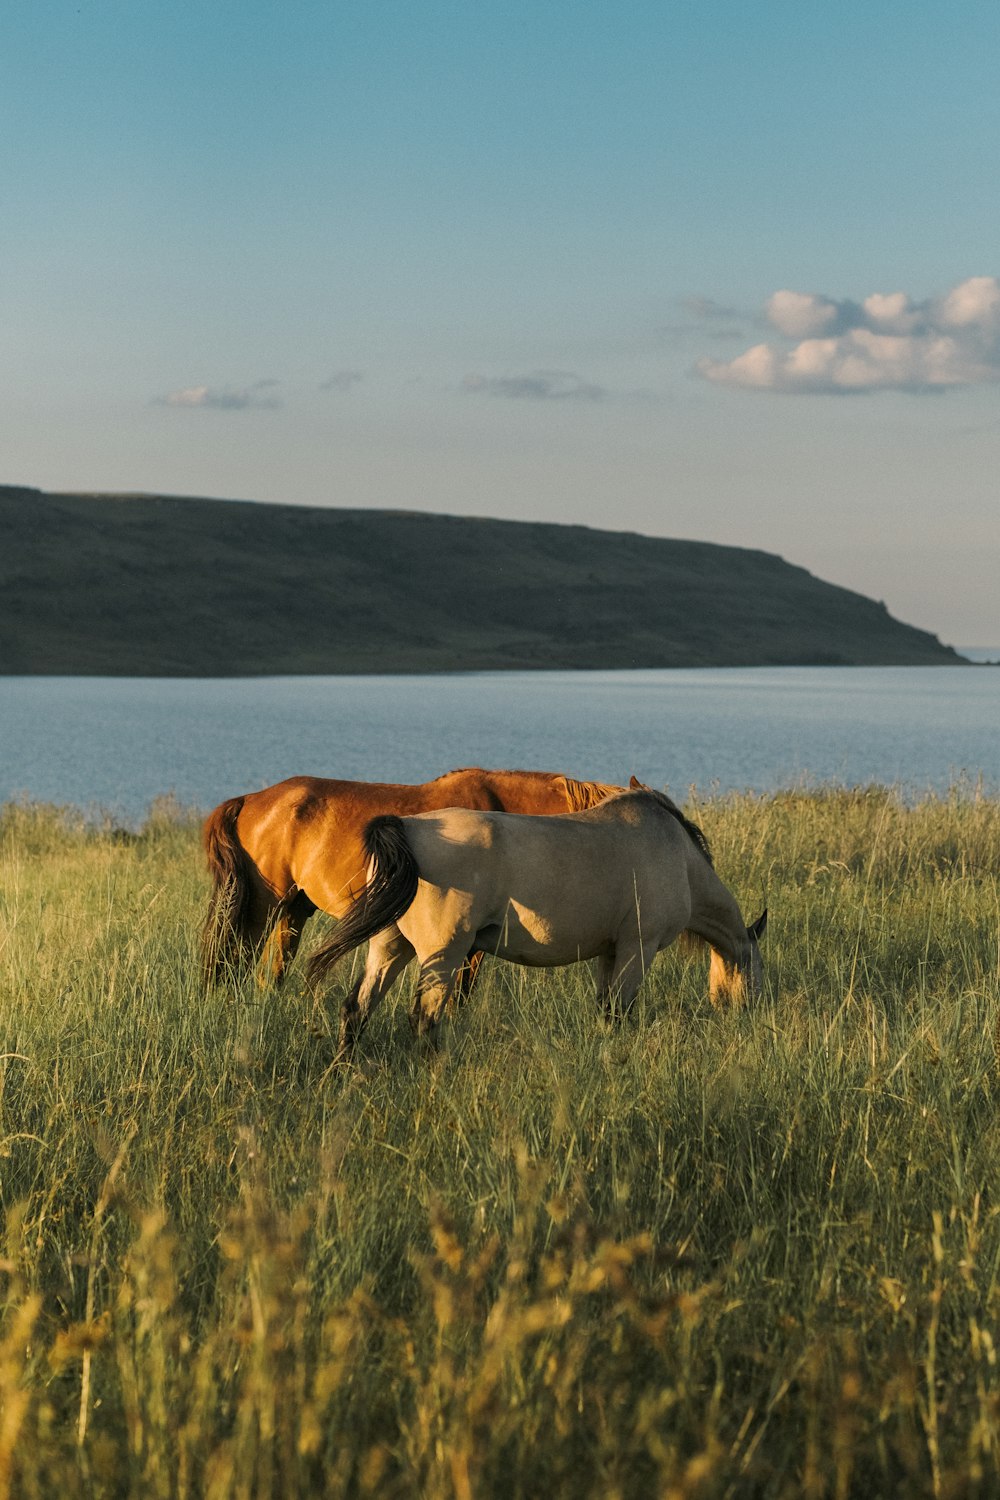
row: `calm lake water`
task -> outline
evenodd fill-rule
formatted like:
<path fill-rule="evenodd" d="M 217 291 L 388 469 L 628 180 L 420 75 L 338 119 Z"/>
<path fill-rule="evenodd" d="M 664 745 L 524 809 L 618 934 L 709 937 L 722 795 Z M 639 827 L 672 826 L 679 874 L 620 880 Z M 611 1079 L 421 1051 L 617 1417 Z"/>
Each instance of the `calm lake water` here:
<path fill-rule="evenodd" d="M 172 791 L 182 804 L 207 809 L 224 798 L 301 772 L 357 779 L 418 781 L 465 764 L 561 769 L 583 778 L 625 782 L 631 774 L 683 797 L 692 784 L 703 792 L 748 788 L 764 792 L 803 782 L 901 783 L 909 796 L 982 776 L 991 795 L 1000 792 L 1000 668 L 795 668 L 472 674 L 414 677 L 303 677 L 208 680 L 0 677 L 0 801 L 20 797 L 106 809 L 125 822 L 143 818 L 152 799 Z"/>

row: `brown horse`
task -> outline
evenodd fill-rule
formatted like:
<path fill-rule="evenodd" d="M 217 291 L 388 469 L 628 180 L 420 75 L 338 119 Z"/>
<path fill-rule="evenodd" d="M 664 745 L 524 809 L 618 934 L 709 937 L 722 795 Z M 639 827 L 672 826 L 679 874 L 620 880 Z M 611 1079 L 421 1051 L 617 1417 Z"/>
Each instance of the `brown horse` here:
<path fill-rule="evenodd" d="M 591 808 L 621 787 L 575 780 L 560 773 L 464 768 L 418 785 L 371 783 L 303 777 L 291 778 L 265 789 L 223 802 L 207 818 L 202 836 L 214 885 L 203 936 L 204 973 L 208 983 L 216 983 L 227 966 L 242 972 L 260 950 L 258 975 L 262 983 L 279 982 L 298 947 L 306 920 L 318 908 L 339 919 L 366 887 L 366 860 L 363 831 L 372 818 L 389 813 L 405 816 L 452 807 L 531 814 L 559 814 Z"/>

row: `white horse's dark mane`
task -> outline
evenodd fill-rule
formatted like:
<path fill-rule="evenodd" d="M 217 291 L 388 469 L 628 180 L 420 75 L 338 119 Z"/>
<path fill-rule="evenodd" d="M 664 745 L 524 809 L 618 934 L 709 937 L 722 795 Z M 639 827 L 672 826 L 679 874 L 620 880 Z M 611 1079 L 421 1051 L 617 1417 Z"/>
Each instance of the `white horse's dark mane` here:
<path fill-rule="evenodd" d="M 649 787 L 643 786 L 632 790 L 632 795 L 639 793 L 652 798 L 674 817 L 679 822 L 711 867 L 715 867 L 710 845 L 701 827 L 689 819 L 667 794 Z"/>

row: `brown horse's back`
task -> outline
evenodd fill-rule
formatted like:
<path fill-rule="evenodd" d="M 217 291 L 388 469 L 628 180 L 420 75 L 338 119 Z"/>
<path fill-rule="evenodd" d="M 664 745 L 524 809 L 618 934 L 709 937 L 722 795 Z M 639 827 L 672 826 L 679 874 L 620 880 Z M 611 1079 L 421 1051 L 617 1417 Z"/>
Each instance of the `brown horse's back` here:
<path fill-rule="evenodd" d="M 338 917 L 365 885 L 366 858 L 362 844 L 363 829 L 372 818 L 386 812 L 405 814 L 438 805 L 428 797 L 428 786 L 357 782 L 303 776 L 292 778 L 244 798 L 237 826 L 239 842 L 277 901 L 294 888 L 306 892 L 315 906 Z M 472 785 L 464 794 L 477 796 L 477 806 L 492 807 L 487 789 Z"/>

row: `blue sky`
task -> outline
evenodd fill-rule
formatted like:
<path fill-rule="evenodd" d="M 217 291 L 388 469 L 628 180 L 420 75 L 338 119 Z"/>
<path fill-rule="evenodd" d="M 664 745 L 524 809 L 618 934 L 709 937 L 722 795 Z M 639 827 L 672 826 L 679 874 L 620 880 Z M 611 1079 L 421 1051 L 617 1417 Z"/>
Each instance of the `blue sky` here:
<path fill-rule="evenodd" d="M 0 480 L 57 489 L 143 490 L 319 504 L 399 507 L 561 521 L 758 546 L 887 602 L 894 613 L 960 644 L 1000 644 L 1000 192 L 1000 5 L 983 3 L 608 4 L 284 3 L 14 3 L 0 24 Z"/>

